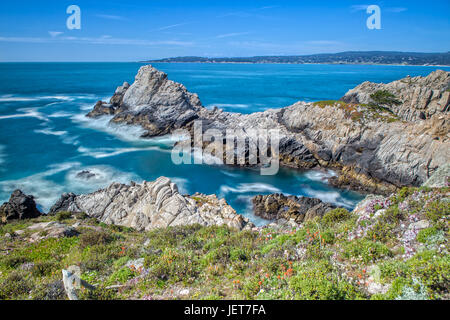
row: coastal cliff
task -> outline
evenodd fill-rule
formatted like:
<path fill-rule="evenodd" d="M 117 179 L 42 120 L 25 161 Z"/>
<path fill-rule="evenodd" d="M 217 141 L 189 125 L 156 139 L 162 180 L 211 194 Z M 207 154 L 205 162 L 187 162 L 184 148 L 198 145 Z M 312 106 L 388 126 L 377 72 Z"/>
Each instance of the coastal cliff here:
<path fill-rule="evenodd" d="M 17 192 L 1 208 L 0 215 L 9 214 L 14 207 L 15 217 L 0 226 L 0 299 L 67 299 L 60 273 L 70 266 L 77 266 L 82 279 L 95 285 L 94 289 L 78 292 L 79 299 L 270 299 L 326 299 L 331 300 L 362 299 L 417 300 L 450 298 L 448 280 L 449 261 L 448 257 L 449 167 L 439 169 L 421 188 L 405 188 L 387 197 L 369 195 L 352 212 L 323 203 L 316 199 L 283 196 L 279 194 L 255 197 L 253 203 L 258 214 L 275 220 L 267 226 L 255 227 L 248 223 L 243 227 L 243 220 L 222 200 L 205 195 L 181 196 L 169 179 L 163 177 L 151 183 L 124 185 L 115 184 L 91 194 L 81 195 L 66 194 L 53 206 L 51 214 L 34 217 L 21 213 L 36 210 L 34 202 L 26 201 L 27 206 L 14 206 L 19 201 L 33 198 Z"/>
<path fill-rule="evenodd" d="M 450 160 L 449 123 L 449 73 L 442 71 L 433 72 L 427 77 L 406 78 L 387 85 L 365 83 L 346 94 L 341 101 L 325 101 L 313 103 L 299 102 L 289 107 L 250 114 L 229 113 L 217 108 L 209 109 L 203 107 L 197 95 L 188 92 L 184 86 L 167 79 L 167 75 L 150 66 L 144 66 L 139 71 L 132 86 L 126 83 L 118 88 L 109 103 L 99 101 L 87 117 L 99 117 L 105 115 L 113 115 L 111 122 L 139 125 L 146 131 L 145 137 L 157 136 L 171 133 L 178 129 L 192 130 L 194 120 L 203 122 L 203 130 L 216 129 L 224 133 L 228 129 L 240 130 L 244 133 L 250 129 L 280 129 L 280 161 L 282 165 L 302 169 L 317 167 L 333 168 L 339 172 L 339 176 L 329 180 L 332 185 L 364 191 L 387 194 L 404 186 L 420 186 L 441 166 Z M 388 92 L 396 102 L 391 104 L 377 104 L 370 100 L 375 92 Z"/>

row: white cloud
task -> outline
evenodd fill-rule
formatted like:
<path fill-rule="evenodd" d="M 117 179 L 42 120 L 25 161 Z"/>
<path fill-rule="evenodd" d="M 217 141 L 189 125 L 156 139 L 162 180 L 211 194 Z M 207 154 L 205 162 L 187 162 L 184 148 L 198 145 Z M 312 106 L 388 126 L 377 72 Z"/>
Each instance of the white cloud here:
<path fill-rule="evenodd" d="M 350 7 L 352 12 L 363 11 L 367 10 L 367 8 L 371 5 L 366 5 L 362 4 L 364 5 L 353 5 Z"/>
<path fill-rule="evenodd" d="M 127 19 L 121 16 L 114 15 L 102 14 L 97 14 L 96 17 L 103 18 L 103 19 L 116 20 L 125 20 Z"/>
<path fill-rule="evenodd" d="M 159 30 L 160 31 L 169 29 L 174 28 L 185 25 L 191 23 L 189 22 L 185 23 L 182 23 L 170 25 L 161 27 L 156 30 Z"/>
<path fill-rule="evenodd" d="M 249 34 L 251 32 L 241 32 L 239 33 L 232 33 L 217 35 L 216 38 L 225 38 L 238 36 L 245 35 Z"/>
<path fill-rule="evenodd" d="M 63 34 L 63 32 L 55 31 L 50 31 L 48 32 L 52 38 L 56 37 Z"/>
<path fill-rule="evenodd" d="M 406 11 L 409 9 L 402 7 L 392 7 L 390 8 L 386 8 L 385 10 L 389 12 L 396 13 L 398 13 Z"/>
<path fill-rule="evenodd" d="M 92 37 L 80 37 L 66 36 L 64 37 L 53 37 L 49 38 L 35 37 L 0 37 L 0 42 L 32 43 L 64 43 L 68 42 L 81 43 L 91 44 L 108 45 L 126 45 L 149 46 L 159 46 L 163 45 L 180 46 L 192 46 L 194 42 L 172 40 L 158 41 L 153 41 L 141 39 L 132 39 L 114 38 L 110 36 Z"/>

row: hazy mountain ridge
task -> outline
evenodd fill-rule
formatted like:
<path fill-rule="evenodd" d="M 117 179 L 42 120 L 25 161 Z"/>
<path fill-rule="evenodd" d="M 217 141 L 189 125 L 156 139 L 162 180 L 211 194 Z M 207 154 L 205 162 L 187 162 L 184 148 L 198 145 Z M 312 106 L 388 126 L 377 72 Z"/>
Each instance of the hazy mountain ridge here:
<path fill-rule="evenodd" d="M 226 57 L 214 58 L 190 56 L 182 57 L 176 57 L 144 61 L 155 63 L 155 62 L 176 63 L 184 62 L 195 63 L 279 63 L 302 64 L 388 64 L 411 65 L 450 65 L 450 52 L 442 53 L 426 53 L 404 52 L 380 51 L 370 51 L 366 52 L 352 51 L 332 54 L 295 55 L 287 56 L 265 56 L 243 57 Z"/>

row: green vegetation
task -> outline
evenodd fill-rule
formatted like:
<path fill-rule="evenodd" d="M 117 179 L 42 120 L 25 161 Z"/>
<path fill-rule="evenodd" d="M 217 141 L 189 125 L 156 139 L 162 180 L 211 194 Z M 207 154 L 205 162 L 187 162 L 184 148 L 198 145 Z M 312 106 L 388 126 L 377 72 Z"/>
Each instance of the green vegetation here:
<path fill-rule="evenodd" d="M 384 108 L 386 106 L 390 107 L 396 105 L 400 105 L 401 103 L 393 94 L 386 90 L 379 90 L 369 96 L 374 101 L 374 105 L 380 108 Z"/>
<path fill-rule="evenodd" d="M 450 260 L 448 252 L 448 221 L 449 207 L 448 196 L 450 189 L 405 188 L 384 201 L 374 200 L 364 213 L 351 213 L 344 209 L 335 209 L 295 230 L 263 228 L 257 231 L 237 231 L 224 226 L 204 227 L 197 225 L 154 230 L 149 232 L 138 232 L 128 228 L 108 225 L 74 215 L 61 220 L 65 224 L 79 223 L 80 235 L 72 237 L 48 238 L 33 242 L 27 240 L 28 232 L 27 227 L 36 222 L 59 220 L 58 216 L 40 218 L 0 226 L 0 299 L 65 299 L 61 270 L 73 265 L 80 266 L 82 279 L 97 286 L 100 290 L 79 292 L 82 299 L 343 299 L 448 299 Z M 427 220 L 427 224 L 408 240 L 409 225 L 413 222 Z M 2 235 L 24 229 L 21 235 L 7 237 Z M 370 289 L 373 283 L 386 288 L 375 292 Z"/>
<path fill-rule="evenodd" d="M 322 108 L 322 109 L 328 106 L 340 109 L 344 112 L 346 118 L 350 119 L 356 122 L 363 122 L 369 120 L 379 120 L 390 123 L 396 122 L 400 120 L 392 111 L 385 107 L 381 104 L 374 103 L 370 104 L 356 104 L 346 103 L 342 101 L 332 100 L 322 101 L 314 102 L 313 105 Z M 378 94 L 375 99 L 382 99 L 383 94 Z M 383 99 L 388 100 L 388 97 Z"/>

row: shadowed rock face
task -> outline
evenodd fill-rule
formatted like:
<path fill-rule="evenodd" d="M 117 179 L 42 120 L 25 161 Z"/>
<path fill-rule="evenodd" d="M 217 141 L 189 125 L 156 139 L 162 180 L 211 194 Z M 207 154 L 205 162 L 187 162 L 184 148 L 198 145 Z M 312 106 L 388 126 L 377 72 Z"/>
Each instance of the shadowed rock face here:
<path fill-rule="evenodd" d="M 203 124 L 203 130 L 216 129 L 224 133 L 229 128 L 244 135 L 252 129 L 278 129 L 280 134 L 280 165 L 305 169 L 322 166 L 339 170 L 340 176 L 329 180 L 332 185 L 375 193 L 389 193 L 402 186 L 420 186 L 441 166 L 449 162 L 450 156 L 449 127 L 449 73 L 444 71 L 433 72 L 427 77 L 406 78 L 386 85 L 365 83 L 350 91 L 342 100 L 353 103 L 328 105 L 300 102 L 285 108 L 249 114 L 228 113 L 216 108 L 211 110 L 202 107 L 197 95 L 189 93 L 184 86 L 167 79 L 167 75 L 150 66 L 140 68 L 134 85 L 124 84 L 117 89 L 109 104 L 99 102 L 87 116 L 113 115 L 112 122 L 139 125 L 147 131 L 146 136 L 164 135 L 180 128 L 186 129 L 193 134 L 193 120 L 200 120 Z M 387 90 L 396 95 L 403 103 L 392 108 L 391 113 L 379 114 L 360 104 L 368 103 L 371 94 L 378 90 Z"/>
<path fill-rule="evenodd" d="M 234 228 L 241 229 L 254 226 L 248 220 L 240 215 L 226 203 L 224 199 L 218 199 L 215 195 L 209 196 L 198 194 L 191 197 L 180 194 L 176 185 L 168 178 L 162 177 L 153 182 L 144 182 L 140 184 L 133 183 L 129 185 L 115 183 L 106 188 L 90 194 L 75 196 L 71 194 L 64 194 L 51 210 L 52 214 L 60 211 L 83 212 L 105 223 L 130 227 L 140 230 L 147 230 L 172 226 L 199 224 L 204 226 L 217 225 L 227 225 Z"/>
<path fill-rule="evenodd" d="M 336 206 L 323 202 L 319 199 L 303 197 L 290 196 L 286 196 L 282 194 L 273 194 L 269 195 L 259 195 L 252 198 L 254 213 L 264 219 L 275 220 L 283 219 L 288 221 L 293 219 L 297 223 L 301 223 L 312 219 L 318 216 L 322 217 L 327 212 L 335 208 Z"/>
<path fill-rule="evenodd" d="M 24 194 L 21 190 L 15 190 L 11 195 L 9 201 L 4 203 L 0 208 L 0 217 L 1 221 L 6 222 L 12 220 L 16 220 L 29 219 L 39 217 L 42 213 L 36 208 L 36 204 L 34 200 L 33 196 L 29 196 Z"/>
<path fill-rule="evenodd" d="M 432 115 L 445 113 L 449 111 L 450 97 L 449 85 L 450 81 L 450 73 L 441 70 L 437 70 L 426 77 L 407 77 L 403 79 L 386 84 L 379 83 L 365 82 L 353 89 L 347 92 L 341 100 L 348 103 L 361 104 L 369 104 L 371 100 L 370 96 L 377 91 L 382 90 L 386 90 L 393 94 L 400 100 L 401 104 L 389 107 L 394 113 L 404 120 L 409 121 L 413 121 L 423 119 L 429 119 Z"/>

